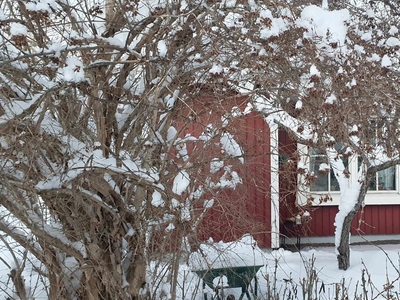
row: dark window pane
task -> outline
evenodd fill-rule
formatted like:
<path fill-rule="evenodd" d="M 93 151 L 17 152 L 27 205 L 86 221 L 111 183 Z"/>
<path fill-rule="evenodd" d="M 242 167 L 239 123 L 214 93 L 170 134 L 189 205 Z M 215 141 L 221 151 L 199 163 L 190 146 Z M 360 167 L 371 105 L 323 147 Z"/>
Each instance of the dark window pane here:
<path fill-rule="evenodd" d="M 378 178 L 378 190 L 395 190 L 396 188 L 396 184 L 395 180 L 396 174 L 396 168 L 397 167 L 393 166 L 378 172 L 377 176 Z"/>
<path fill-rule="evenodd" d="M 333 170 L 331 168 L 330 177 L 331 181 L 330 188 L 331 191 L 340 191 L 339 184 L 336 178 Z"/>
<path fill-rule="evenodd" d="M 322 164 L 326 164 L 327 160 L 326 156 L 312 156 L 310 159 L 310 171 L 318 178 L 311 184 L 310 189 L 312 191 L 328 191 L 329 182 L 328 175 L 329 174 L 320 171 L 320 165 Z"/>

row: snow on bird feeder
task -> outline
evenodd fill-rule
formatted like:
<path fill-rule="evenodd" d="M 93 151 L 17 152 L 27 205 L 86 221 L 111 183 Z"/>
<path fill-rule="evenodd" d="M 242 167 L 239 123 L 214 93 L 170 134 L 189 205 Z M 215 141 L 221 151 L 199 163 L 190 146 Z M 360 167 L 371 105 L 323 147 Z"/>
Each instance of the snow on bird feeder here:
<path fill-rule="evenodd" d="M 228 280 L 228 278 L 224 275 L 222 275 L 215 278 L 214 278 L 213 282 L 214 288 L 225 288 L 229 287 Z"/>

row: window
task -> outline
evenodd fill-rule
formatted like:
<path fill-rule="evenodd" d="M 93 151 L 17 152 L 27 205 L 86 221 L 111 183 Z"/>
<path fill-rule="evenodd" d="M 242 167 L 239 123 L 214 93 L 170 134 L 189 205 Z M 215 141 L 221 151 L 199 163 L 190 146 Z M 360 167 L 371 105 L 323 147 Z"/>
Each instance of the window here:
<path fill-rule="evenodd" d="M 370 186 L 370 190 L 377 190 L 375 191 L 383 190 L 387 190 L 387 191 L 391 190 L 395 190 L 397 189 L 396 182 L 396 168 L 397 167 L 393 166 L 378 172 L 374 181 L 375 182 L 371 182 Z"/>
<path fill-rule="evenodd" d="M 311 183 L 310 187 L 310 191 L 321 192 L 336 192 L 340 191 L 339 184 L 334 174 L 335 170 L 330 167 L 327 156 L 321 151 L 312 148 L 309 152 L 310 161 L 309 166 L 310 171 L 317 179 Z M 339 143 L 335 145 L 335 149 L 339 151 L 342 146 L 343 145 Z M 341 157 L 346 168 L 348 167 L 348 159 L 344 159 Z"/>
<path fill-rule="evenodd" d="M 340 191 L 338 182 L 334 174 L 335 170 L 329 165 L 327 156 L 322 152 L 314 149 L 308 150 L 307 146 L 298 144 L 299 151 L 303 154 L 300 162 L 304 167 L 309 168 L 309 172 L 314 176 L 315 180 L 308 186 L 308 190 L 299 191 L 298 196 L 298 201 L 300 205 L 305 205 L 310 195 L 314 199 L 315 205 L 319 205 L 319 198 L 326 196 L 333 200 L 320 205 L 338 205 L 340 201 Z M 365 204 L 400 204 L 400 181 L 399 177 L 400 166 L 393 166 L 378 172 L 375 177 L 370 183 L 369 190 L 366 196 Z M 363 160 L 359 157 L 355 156 L 343 159 L 343 162 L 350 175 L 349 185 L 351 183 L 353 176 L 357 176 L 359 168 Z M 303 183 L 305 179 L 304 175 L 299 174 L 299 182 Z M 335 145 L 336 150 L 340 150 L 341 144 Z"/>
<path fill-rule="evenodd" d="M 327 157 L 320 151 L 313 149 L 309 152 L 310 158 L 310 164 L 309 169 L 312 175 L 313 175 L 317 178 L 311 183 L 310 188 L 311 191 L 319 192 L 326 191 L 330 192 L 331 191 L 339 191 L 339 185 L 335 177 L 333 170 L 329 167 L 329 163 Z"/>
<path fill-rule="evenodd" d="M 394 191 L 397 189 L 396 178 L 396 166 L 393 166 L 378 172 L 377 173 L 374 179 L 370 182 L 369 191 Z M 358 169 L 360 166 L 362 161 L 360 157 L 358 157 Z"/>

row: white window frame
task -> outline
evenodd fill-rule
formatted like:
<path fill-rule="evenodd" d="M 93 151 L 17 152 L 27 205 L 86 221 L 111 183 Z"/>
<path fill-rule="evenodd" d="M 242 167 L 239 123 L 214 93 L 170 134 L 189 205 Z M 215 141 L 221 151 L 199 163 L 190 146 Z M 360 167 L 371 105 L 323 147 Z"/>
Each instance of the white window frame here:
<path fill-rule="evenodd" d="M 396 185 L 396 190 L 390 190 L 368 191 L 365 200 L 365 205 L 400 205 L 400 165 L 397 165 L 395 177 Z M 307 190 L 297 191 L 297 201 L 300 206 L 306 205 L 308 196 L 312 196 L 314 199 L 312 206 L 335 206 L 340 204 L 340 191 L 322 192 L 311 192 L 308 187 Z M 299 163 L 299 167 L 304 166 L 309 166 L 310 162 L 310 158 L 308 154 L 308 146 L 301 144 L 297 144 L 298 150 L 301 155 Z M 348 167 L 350 174 L 350 185 L 352 181 L 357 179 L 351 177 L 358 173 L 358 161 L 357 156 L 349 157 L 349 163 Z M 327 202 L 319 203 L 319 197 L 329 195 L 332 200 Z M 304 175 L 300 174 L 298 176 L 298 186 L 301 187 L 304 182 Z"/>

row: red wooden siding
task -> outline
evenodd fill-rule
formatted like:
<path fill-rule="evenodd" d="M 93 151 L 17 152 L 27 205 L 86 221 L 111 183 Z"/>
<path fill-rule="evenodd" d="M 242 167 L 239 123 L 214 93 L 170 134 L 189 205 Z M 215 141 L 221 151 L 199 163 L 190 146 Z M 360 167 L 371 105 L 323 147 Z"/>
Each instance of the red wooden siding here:
<path fill-rule="evenodd" d="M 352 223 L 351 233 L 354 235 L 376 235 L 383 234 L 387 235 L 394 234 L 400 234 L 400 224 L 399 220 L 400 212 L 400 205 L 368 205 L 364 207 L 363 212 L 359 212 Z M 337 206 L 325 206 L 319 208 L 313 212 L 311 212 L 312 219 L 307 236 L 332 236 L 335 229 L 333 225 L 337 211 Z"/>
<path fill-rule="evenodd" d="M 240 162 L 238 158 L 227 159 L 223 164 L 232 166 L 232 170 L 237 172 L 243 183 L 238 185 L 235 190 L 226 188 L 219 192 L 217 197 L 209 193 L 203 198 L 214 199 L 214 205 L 204 218 L 198 231 L 198 239 L 205 240 L 211 237 L 216 241 L 230 241 L 238 239 L 245 233 L 249 233 L 254 236 L 261 247 L 270 247 L 271 216 L 270 185 L 271 180 L 270 153 L 270 131 L 264 120 L 255 112 L 231 119 L 228 126 L 222 130 L 229 133 L 240 146 L 244 153 L 244 163 Z M 221 116 L 231 112 L 233 107 L 237 107 L 243 112 L 247 104 L 246 97 L 232 97 L 228 100 L 209 97 L 200 100 L 189 109 L 183 107 L 176 125 L 185 129 L 179 135 L 183 137 L 188 134 L 198 137 L 210 123 L 216 128 L 222 128 Z M 203 163 L 204 174 L 209 174 L 209 163 L 213 158 L 221 156 L 221 147 L 219 143 L 219 136 L 213 143 L 208 142 L 206 150 L 196 141 L 187 143 L 187 148 L 195 162 Z M 222 176 L 223 169 L 214 175 Z M 200 212 L 203 205 L 199 205 Z"/>

